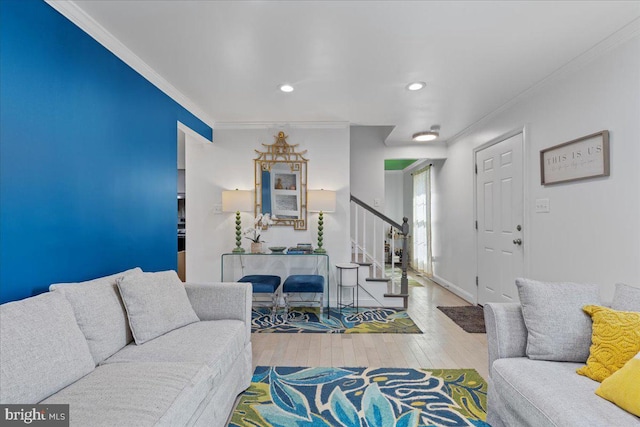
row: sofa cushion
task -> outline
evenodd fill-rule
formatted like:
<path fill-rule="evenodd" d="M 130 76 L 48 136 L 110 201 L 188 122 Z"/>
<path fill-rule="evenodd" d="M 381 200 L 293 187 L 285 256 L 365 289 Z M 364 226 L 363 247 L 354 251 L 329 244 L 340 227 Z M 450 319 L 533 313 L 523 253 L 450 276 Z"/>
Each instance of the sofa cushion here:
<path fill-rule="evenodd" d="M 596 394 L 614 403 L 618 406 L 635 415 L 640 417 L 640 351 L 635 357 L 630 360 L 619 370 L 603 381 L 600 387 L 596 390 Z"/>
<path fill-rule="evenodd" d="M 637 427 L 640 419 L 618 408 L 610 402 L 597 396 L 594 391 L 600 384 L 584 376 L 577 375 L 575 371 L 580 365 L 576 363 L 542 361 L 525 358 L 511 358 L 495 360 L 491 372 L 492 381 L 496 392 L 508 410 L 518 414 L 517 418 L 527 420 L 527 426 L 598 426 Z"/>
<path fill-rule="evenodd" d="M 190 303 L 183 284 L 178 277 L 176 271 L 166 271 L 153 273 L 143 273 L 138 275 L 124 276 L 118 280 L 118 287 L 124 303 L 134 339 L 137 344 L 141 344 L 168 332 L 199 320 Z"/>
<path fill-rule="evenodd" d="M 95 363 L 99 363 L 119 350 L 132 341 L 132 337 L 126 313 L 117 286 L 117 280 L 121 277 L 143 273 L 140 268 L 135 268 L 120 273 L 88 281 L 76 283 L 66 283 L 52 284 L 49 290 L 62 293 L 72 305 L 77 322 L 87 341 Z"/>
<path fill-rule="evenodd" d="M 606 307 L 596 306 L 586 306 L 583 310 L 592 317 L 593 323 L 592 344 L 590 348 L 590 354 L 586 366 L 578 369 L 577 373 L 588 377 L 600 383 L 623 366 L 640 351 L 640 312 L 617 311 Z"/>
<path fill-rule="evenodd" d="M 568 283 L 548 283 L 519 278 L 516 282 L 521 303 L 524 321 L 528 331 L 526 353 L 529 358 L 539 360 L 549 360 L 573 362 L 585 362 L 589 355 L 589 349 L 591 342 L 591 318 L 581 309 L 586 305 L 599 305 L 599 287 L 595 285 Z"/>
<path fill-rule="evenodd" d="M 92 373 L 42 402 L 44 404 L 70 404 L 70 425 L 83 426 L 186 426 L 196 410 L 212 391 L 212 376 L 208 366 L 201 364 L 175 363 L 131 363 L 129 364 L 111 364 L 100 366 Z"/>
<path fill-rule="evenodd" d="M 636 287 L 620 283 L 618 283 L 615 288 L 614 297 L 611 306 L 612 309 L 623 311 L 633 311 L 640 312 L 640 287 Z"/>
<path fill-rule="evenodd" d="M 0 308 L 0 402 L 4 404 L 33 404 L 38 402 L 94 370 L 95 364 L 84 336 L 77 324 L 72 308 L 67 300 L 60 293 L 46 293 L 23 300 L 4 304 Z"/>
<path fill-rule="evenodd" d="M 170 332 L 140 345 L 130 344 L 103 363 L 138 362 L 142 361 L 153 362 L 171 362 L 204 363 L 208 365 L 216 378 L 221 373 L 226 373 L 235 360 L 241 355 L 246 343 L 244 330 L 245 326 L 243 322 L 236 320 L 217 320 L 196 322 Z"/>

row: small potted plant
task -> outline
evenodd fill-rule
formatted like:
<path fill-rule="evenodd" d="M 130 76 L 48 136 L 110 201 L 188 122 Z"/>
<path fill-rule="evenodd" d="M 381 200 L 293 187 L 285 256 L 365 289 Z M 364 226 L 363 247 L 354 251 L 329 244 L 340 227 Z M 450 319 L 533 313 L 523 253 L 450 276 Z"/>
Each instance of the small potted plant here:
<path fill-rule="evenodd" d="M 262 243 L 264 242 L 261 238 L 261 234 L 260 234 L 262 230 L 267 230 L 269 226 L 275 224 L 271 217 L 267 212 L 266 214 L 258 214 L 254 221 L 254 226 L 246 228 L 243 233 L 246 238 L 251 241 L 251 253 L 262 253 Z"/>

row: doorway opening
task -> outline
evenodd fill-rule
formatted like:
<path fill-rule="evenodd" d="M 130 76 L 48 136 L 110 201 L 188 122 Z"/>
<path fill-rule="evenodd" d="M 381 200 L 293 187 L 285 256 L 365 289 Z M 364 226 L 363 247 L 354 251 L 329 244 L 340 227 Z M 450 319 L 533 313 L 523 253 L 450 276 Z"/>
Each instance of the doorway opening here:
<path fill-rule="evenodd" d="M 177 251 L 177 270 L 179 278 L 184 282 L 186 281 L 186 160 L 186 140 L 185 133 L 180 129 L 178 130 L 177 151 Z"/>
<path fill-rule="evenodd" d="M 431 235 L 431 161 L 427 159 L 385 159 L 385 201 L 382 213 L 402 224 L 403 217 L 407 217 L 410 228 L 407 254 L 402 251 L 401 237 L 391 230 L 386 236 L 385 243 L 386 264 L 392 279 L 400 273 L 397 266 L 401 265 L 403 259 L 406 255 L 409 267 L 416 273 L 428 277 L 432 276 Z"/>

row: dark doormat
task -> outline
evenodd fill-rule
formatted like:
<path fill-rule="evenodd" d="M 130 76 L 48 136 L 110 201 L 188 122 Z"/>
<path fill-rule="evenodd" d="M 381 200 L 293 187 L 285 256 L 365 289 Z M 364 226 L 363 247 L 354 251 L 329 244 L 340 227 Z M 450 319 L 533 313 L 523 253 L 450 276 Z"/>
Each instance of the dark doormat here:
<path fill-rule="evenodd" d="M 479 306 L 438 306 L 437 308 L 439 309 L 465 331 L 471 333 L 486 333 L 485 325 L 484 321 L 483 308 Z"/>

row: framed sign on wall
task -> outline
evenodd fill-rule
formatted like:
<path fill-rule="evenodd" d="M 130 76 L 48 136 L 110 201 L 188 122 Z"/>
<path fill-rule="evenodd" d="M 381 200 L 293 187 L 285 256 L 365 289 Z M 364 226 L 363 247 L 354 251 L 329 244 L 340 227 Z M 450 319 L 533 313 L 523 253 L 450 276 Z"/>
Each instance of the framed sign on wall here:
<path fill-rule="evenodd" d="M 609 131 L 605 130 L 545 149 L 540 151 L 541 185 L 548 185 L 596 177 L 609 176 L 610 172 L 609 157 Z"/>

